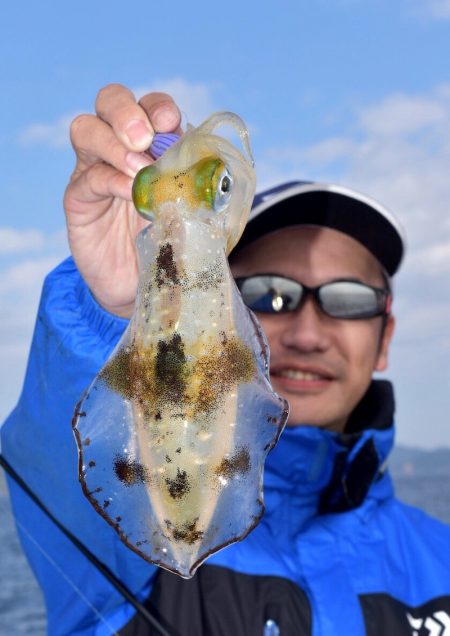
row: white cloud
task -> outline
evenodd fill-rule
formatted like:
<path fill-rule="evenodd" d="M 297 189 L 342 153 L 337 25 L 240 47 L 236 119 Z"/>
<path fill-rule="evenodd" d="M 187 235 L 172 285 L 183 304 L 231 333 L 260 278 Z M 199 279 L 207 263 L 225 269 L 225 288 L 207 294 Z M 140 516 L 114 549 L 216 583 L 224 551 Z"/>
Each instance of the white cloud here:
<path fill-rule="evenodd" d="M 65 246 L 67 242 L 65 230 L 61 230 L 50 235 L 45 235 L 42 231 L 31 228 L 22 230 L 10 227 L 0 227 L 0 256 L 14 254 L 35 252 L 47 249 L 61 248 Z"/>
<path fill-rule="evenodd" d="M 348 138 L 340 137 L 334 137 L 322 140 L 308 147 L 302 148 L 291 146 L 286 146 L 268 151 L 266 157 L 271 163 L 282 163 L 295 169 L 295 167 L 302 164 L 308 166 L 320 168 L 351 155 L 357 147 L 354 141 Z M 259 165 L 257 169 L 259 173 Z"/>
<path fill-rule="evenodd" d="M 418 272 L 426 270 L 433 275 L 450 275 L 450 237 L 446 240 L 437 242 L 426 246 L 413 252 L 409 258 L 409 269 Z"/>
<path fill-rule="evenodd" d="M 450 0 L 425 0 L 424 4 L 430 15 L 435 18 L 440 19 L 446 19 L 450 18 Z"/>
<path fill-rule="evenodd" d="M 411 96 L 399 93 L 388 97 L 380 103 L 368 108 L 361 112 L 359 125 L 366 133 L 381 136 L 401 136 L 418 132 L 433 126 L 444 126 L 448 124 L 449 99 L 445 92 L 436 91 L 433 96 Z"/>
<path fill-rule="evenodd" d="M 32 290 L 40 289 L 42 281 L 47 273 L 57 265 L 58 261 L 57 257 L 44 257 L 35 259 L 28 259 L 12 266 L 3 271 L 0 282 L 0 296 L 12 294 L 18 295 L 26 293 Z"/>
<path fill-rule="evenodd" d="M 450 0 L 403 0 L 403 2 L 407 12 L 414 18 L 421 20 L 446 20 L 450 18 Z"/>
<path fill-rule="evenodd" d="M 64 148 L 70 145 L 69 131 L 71 122 L 79 113 L 76 112 L 64 115 L 52 122 L 48 123 L 36 123 L 29 126 L 19 135 L 19 141 L 24 145 L 40 144 L 57 148 Z"/>
<path fill-rule="evenodd" d="M 34 229 L 29 229 L 22 231 L 8 227 L 0 227 L 0 254 L 6 254 L 24 252 L 31 250 L 41 249 L 44 241 L 44 236 L 42 232 Z"/>
<path fill-rule="evenodd" d="M 47 235 L 37 229 L 16 230 L 9 228 L 0 228 L 0 256 L 4 257 L 0 262 L 0 305 L 3 309 L 0 322 L 3 335 L 5 327 L 20 326 L 23 315 L 29 315 L 22 309 L 36 303 L 45 275 L 69 254 L 65 230 L 61 230 Z"/>

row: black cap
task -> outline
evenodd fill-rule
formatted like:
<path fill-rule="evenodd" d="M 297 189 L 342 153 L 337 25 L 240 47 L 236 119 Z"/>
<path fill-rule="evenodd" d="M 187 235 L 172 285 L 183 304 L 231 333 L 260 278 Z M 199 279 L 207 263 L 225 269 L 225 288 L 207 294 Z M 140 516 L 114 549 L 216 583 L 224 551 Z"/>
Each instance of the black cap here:
<path fill-rule="evenodd" d="M 349 188 L 331 184 L 296 181 L 285 183 L 257 194 L 254 200 L 248 223 L 236 248 L 236 252 L 256 239 L 278 229 L 299 225 L 321 226 L 340 231 L 352 237 L 366 247 L 379 261 L 387 273 L 391 276 L 398 270 L 405 251 L 405 237 L 403 229 L 393 214 L 378 202 Z"/>

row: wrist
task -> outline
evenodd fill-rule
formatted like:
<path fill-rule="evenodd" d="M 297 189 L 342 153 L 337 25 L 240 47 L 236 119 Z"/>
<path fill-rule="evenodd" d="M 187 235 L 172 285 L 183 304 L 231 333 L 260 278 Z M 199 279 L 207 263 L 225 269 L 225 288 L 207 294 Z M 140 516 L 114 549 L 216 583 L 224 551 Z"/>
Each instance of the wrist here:
<path fill-rule="evenodd" d="M 108 313 L 121 318 L 130 319 L 134 311 L 135 304 L 134 300 L 132 303 L 121 305 L 110 305 L 106 303 L 101 301 L 91 290 L 92 296 L 101 307 Z"/>

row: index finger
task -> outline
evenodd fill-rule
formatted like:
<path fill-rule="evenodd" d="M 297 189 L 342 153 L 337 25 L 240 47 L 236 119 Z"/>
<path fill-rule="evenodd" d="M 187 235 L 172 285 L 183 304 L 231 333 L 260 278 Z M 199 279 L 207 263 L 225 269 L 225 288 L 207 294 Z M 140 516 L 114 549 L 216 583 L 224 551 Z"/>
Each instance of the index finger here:
<path fill-rule="evenodd" d="M 165 132 L 176 128 L 180 120 L 180 113 L 173 100 L 170 96 L 163 93 L 151 93 L 143 97 L 138 105 L 132 92 L 127 88 L 119 84 L 111 84 L 100 90 L 96 102 L 96 111 L 98 116 L 112 127 L 116 135 L 127 149 L 140 152 L 148 148 L 156 131 Z"/>
<path fill-rule="evenodd" d="M 170 132 L 179 132 L 181 120 L 181 112 L 171 96 L 165 93 L 159 92 L 153 92 L 143 96 L 138 102 L 144 109 L 148 116 L 154 131 L 163 133 Z"/>

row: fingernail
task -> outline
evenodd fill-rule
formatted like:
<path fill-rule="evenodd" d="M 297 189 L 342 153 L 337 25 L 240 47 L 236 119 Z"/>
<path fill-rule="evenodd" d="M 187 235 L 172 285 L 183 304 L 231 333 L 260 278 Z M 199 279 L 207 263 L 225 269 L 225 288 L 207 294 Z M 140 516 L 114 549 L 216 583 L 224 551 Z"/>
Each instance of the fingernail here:
<path fill-rule="evenodd" d="M 126 162 L 133 172 L 137 173 L 138 171 L 152 163 L 151 158 L 147 154 L 141 153 L 128 152 L 125 157 Z"/>
<path fill-rule="evenodd" d="M 153 136 L 153 133 L 147 125 L 143 121 L 139 120 L 134 120 L 129 123 L 126 129 L 126 134 L 130 142 L 134 146 L 144 146 L 149 145 Z"/>

